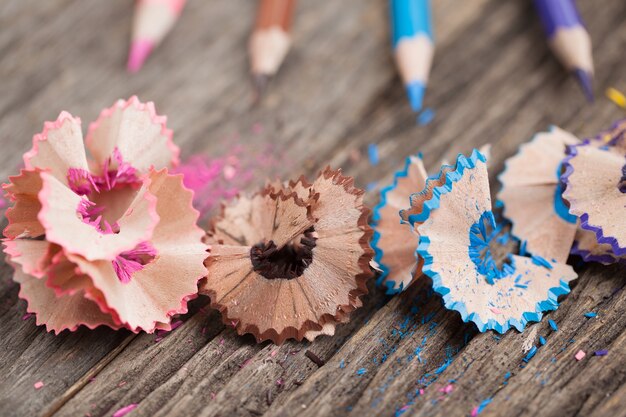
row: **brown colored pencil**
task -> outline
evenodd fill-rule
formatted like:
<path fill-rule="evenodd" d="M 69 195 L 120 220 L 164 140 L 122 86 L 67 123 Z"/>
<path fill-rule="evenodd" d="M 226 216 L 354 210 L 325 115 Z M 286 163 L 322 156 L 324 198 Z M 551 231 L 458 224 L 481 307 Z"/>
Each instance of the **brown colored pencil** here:
<path fill-rule="evenodd" d="M 291 41 L 290 33 L 295 5 L 295 0 L 260 0 L 255 27 L 250 39 L 249 48 L 251 71 L 258 93 L 262 93 L 271 77 L 275 75 L 283 61 L 290 47 Z"/>

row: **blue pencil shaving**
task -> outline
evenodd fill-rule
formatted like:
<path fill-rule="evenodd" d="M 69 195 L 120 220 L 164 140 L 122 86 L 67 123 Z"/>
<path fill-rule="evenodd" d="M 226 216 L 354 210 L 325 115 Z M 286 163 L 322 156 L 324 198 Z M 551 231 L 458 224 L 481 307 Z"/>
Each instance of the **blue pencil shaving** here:
<path fill-rule="evenodd" d="M 549 320 L 548 321 L 549 325 L 553 331 L 558 331 L 558 327 L 555 321 L 551 319 Z"/>
<path fill-rule="evenodd" d="M 508 381 L 511 376 L 511 372 L 507 372 L 504 377 L 503 385 L 507 385 L 508 383 Z"/>
<path fill-rule="evenodd" d="M 435 375 L 439 375 L 445 371 L 452 362 L 452 359 L 447 359 L 439 368 L 434 371 L 434 373 Z"/>
<path fill-rule="evenodd" d="M 524 362 L 527 363 L 534 357 L 538 350 L 536 346 L 533 346 L 527 354 L 523 359 Z"/>
<path fill-rule="evenodd" d="M 367 369 L 365 368 L 361 368 L 356 371 L 357 376 L 358 375 L 362 375 L 366 373 L 367 371 Z"/>
<path fill-rule="evenodd" d="M 605 350 L 599 350 L 594 352 L 594 356 L 606 356 L 608 354 L 608 350 L 604 349 Z"/>
<path fill-rule="evenodd" d="M 529 253 L 527 253 L 526 245 L 527 247 L 527 243 L 525 240 L 521 242 L 519 250 L 519 255 L 521 256 L 525 256 Z"/>
<path fill-rule="evenodd" d="M 421 126 L 425 126 L 431 123 L 434 118 L 436 113 L 433 109 L 429 108 L 425 108 L 419 115 L 417 118 L 417 124 Z"/>
<path fill-rule="evenodd" d="M 341 370 L 342 369 L 345 368 L 345 361 L 342 359 L 340 362 L 339 366 Z"/>
<path fill-rule="evenodd" d="M 394 417 L 398 417 L 405 413 L 408 409 L 409 408 L 408 405 L 406 405 L 402 407 L 395 411 L 394 416 Z"/>
<path fill-rule="evenodd" d="M 552 264 L 544 258 L 540 256 L 536 255 L 532 255 L 531 258 L 533 263 L 537 265 L 547 267 L 545 268 L 551 269 L 553 268 Z"/>
<path fill-rule="evenodd" d="M 375 166 L 379 164 L 379 159 L 378 146 L 375 144 L 369 144 L 368 147 L 368 157 L 371 165 Z"/>
<path fill-rule="evenodd" d="M 539 336 L 539 341 L 542 346 L 546 344 L 547 343 L 545 338 L 543 336 Z"/>
<path fill-rule="evenodd" d="M 493 398 L 488 398 L 484 400 L 477 406 L 472 410 L 471 415 L 472 417 L 476 417 L 477 415 L 481 414 L 489 403 L 491 403 L 492 399 Z"/>
<path fill-rule="evenodd" d="M 430 322 L 435 315 L 435 312 L 432 312 L 427 315 L 423 317 L 421 323 L 424 324 Z"/>
<path fill-rule="evenodd" d="M 584 313 L 584 315 L 586 318 L 593 318 L 597 316 L 597 313 L 591 312 Z"/>
<path fill-rule="evenodd" d="M 499 244 L 504 245 L 510 240 L 510 235 L 507 233 L 505 233 L 501 235 L 496 239 Z"/>

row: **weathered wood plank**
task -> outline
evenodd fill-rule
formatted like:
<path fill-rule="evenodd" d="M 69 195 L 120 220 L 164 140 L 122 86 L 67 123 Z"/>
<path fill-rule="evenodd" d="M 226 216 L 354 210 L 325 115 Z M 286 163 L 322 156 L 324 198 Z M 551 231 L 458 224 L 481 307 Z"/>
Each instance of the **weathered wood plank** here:
<path fill-rule="evenodd" d="M 24 319 L 26 304 L 17 298 L 18 286 L 10 281 L 11 271 L 7 264 L 3 264 L 0 282 L 0 349 L 0 366 L 4 382 L 0 384 L 0 415 L 36 415 L 66 391 L 69 386 L 84 375 L 104 357 L 107 353 L 128 336 L 128 332 L 116 332 L 106 329 L 91 331 L 87 329 L 79 329 L 75 334 L 63 334 L 56 336 L 34 325 L 34 317 Z M 41 380 L 45 385 L 39 390 L 35 391 L 33 384 Z"/>

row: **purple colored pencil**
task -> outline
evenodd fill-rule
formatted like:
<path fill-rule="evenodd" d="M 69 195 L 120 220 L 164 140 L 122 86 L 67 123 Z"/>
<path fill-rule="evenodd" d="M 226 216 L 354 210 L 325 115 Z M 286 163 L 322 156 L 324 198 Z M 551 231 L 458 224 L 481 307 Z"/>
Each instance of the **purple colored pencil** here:
<path fill-rule="evenodd" d="M 592 54 L 591 40 L 573 0 L 534 0 L 538 14 L 542 22 L 551 48 L 557 57 L 566 68 L 573 73 L 578 80 L 588 100 L 593 102 L 593 94 L 592 81 L 594 72 Z"/>

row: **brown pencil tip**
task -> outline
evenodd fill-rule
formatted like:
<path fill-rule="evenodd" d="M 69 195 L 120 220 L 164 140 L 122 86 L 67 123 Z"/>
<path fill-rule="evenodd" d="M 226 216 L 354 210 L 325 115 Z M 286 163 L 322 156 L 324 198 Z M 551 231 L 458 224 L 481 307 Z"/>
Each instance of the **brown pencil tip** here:
<path fill-rule="evenodd" d="M 259 103 L 261 100 L 264 94 L 271 79 L 270 75 L 259 73 L 255 73 L 257 74 L 253 74 L 253 80 L 255 92 L 255 103 Z"/>

